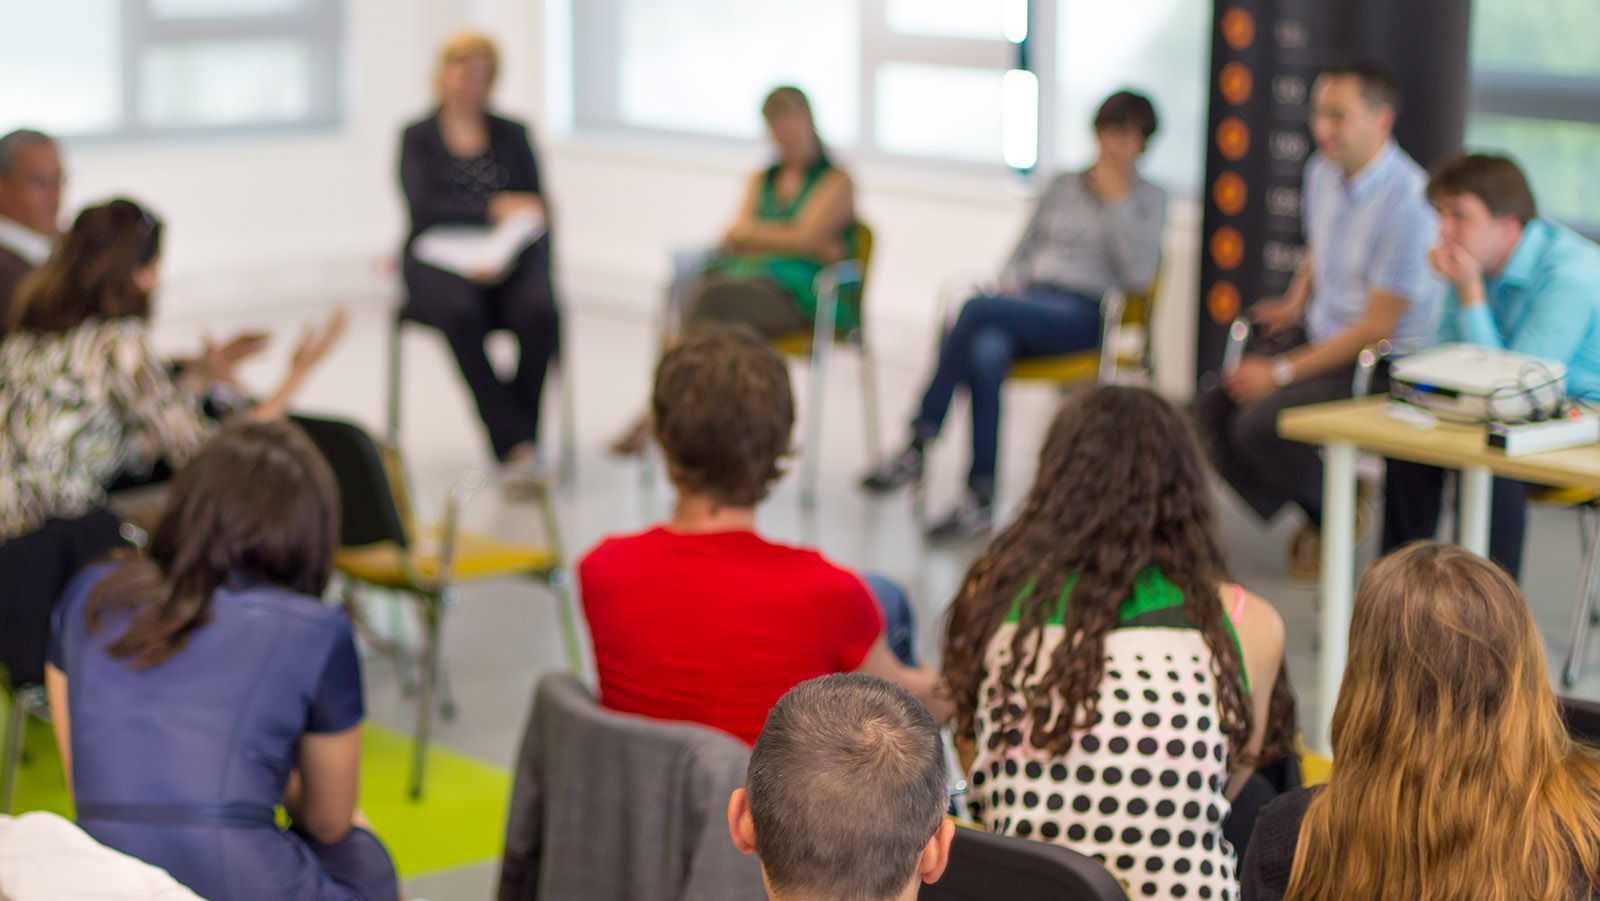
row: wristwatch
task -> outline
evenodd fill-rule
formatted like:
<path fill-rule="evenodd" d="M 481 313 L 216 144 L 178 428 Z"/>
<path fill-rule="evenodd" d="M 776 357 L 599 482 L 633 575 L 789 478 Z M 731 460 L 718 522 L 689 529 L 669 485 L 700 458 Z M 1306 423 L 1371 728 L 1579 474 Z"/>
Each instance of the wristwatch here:
<path fill-rule="evenodd" d="M 1286 387 L 1293 383 L 1295 375 L 1293 365 L 1284 354 L 1273 357 L 1271 365 L 1271 374 L 1273 382 L 1277 387 L 1282 388 Z"/>

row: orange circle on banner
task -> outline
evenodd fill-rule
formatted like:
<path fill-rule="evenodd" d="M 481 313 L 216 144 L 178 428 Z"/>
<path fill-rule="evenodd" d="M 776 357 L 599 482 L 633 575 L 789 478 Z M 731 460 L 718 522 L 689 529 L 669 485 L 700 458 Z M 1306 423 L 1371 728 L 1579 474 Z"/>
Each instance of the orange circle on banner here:
<path fill-rule="evenodd" d="M 1224 15 L 1221 22 L 1221 30 L 1225 41 L 1233 50 L 1241 50 L 1252 44 L 1255 34 L 1255 22 L 1253 16 L 1243 8 L 1235 7 L 1228 10 Z"/>
<path fill-rule="evenodd" d="M 1235 172 L 1224 172 L 1216 180 L 1213 187 L 1213 198 L 1216 205 L 1223 214 L 1231 216 L 1241 212 L 1246 202 L 1248 192 L 1245 180 Z"/>
<path fill-rule="evenodd" d="M 1248 101 L 1252 92 L 1253 80 L 1250 70 L 1244 65 L 1238 62 L 1230 62 L 1221 69 L 1218 81 L 1220 94 L 1228 103 L 1236 106 L 1241 105 Z"/>
<path fill-rule="evenodd" d="M 1239 266 L 1244 257 L 1244 240 L 1235 228 L 1224 226 L 1214 231 L 1210 243 L 1210 252 L 1217 265 L 1224 270 L 1231 270 Z"/>
<path fill-rule="evenodd" d="M 1217 281 L 1207 293 L 1206 304 L 1209 314 L 1215 323 L 1227 324 L 1237 317 L 1241 308 L 1241 299 L 1239 291 L 1232 283 L 1225 281 Z"/>
<path fill-rule="evenodd" d="M 1250 130 L 1241 119 L 1230 115 L 1219 123 L 1216 135 L 1217 145 L 1223 156 L 1230 161 L 1238 161 L 1248 152 L 1250 141 Z"/>

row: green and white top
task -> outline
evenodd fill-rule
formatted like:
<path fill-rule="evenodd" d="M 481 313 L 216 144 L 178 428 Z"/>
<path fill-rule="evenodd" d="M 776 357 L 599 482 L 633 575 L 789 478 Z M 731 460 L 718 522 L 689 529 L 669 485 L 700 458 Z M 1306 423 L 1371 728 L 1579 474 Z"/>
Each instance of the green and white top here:
<path fill-rule="evenodd" d="M 1078 579 L 1070 578 L 1060 593 L 1058 607 L 1039 632 L 1034 667 L 1018 674 L 1021 686 L 1000 686 L 999 675 L 1011 657 L 1021 606 L 1034 587 L 1031 579 L 1013 603 L 1012 614 L 987 644 L 987 676 L 980 688 L 975 724 L 977 754 L 970 777 L 969 809 L 973 818 L 993 832 L 1056 843 L 1097 859 L 1122 881 L 1131 898 L 1182 898 L 1229 901 L 1238 897 L 1236 853 L 1223 837 L 1222 824 L 1231 809 L 1224 792 L 1229 776 L 1230 743 L 1221 728 L 1213 656 L 1202 634 L 1182 609 L 1182 592 L 1153 567 L 1140 572 L 1133 594 L 1120 605 L 1118 625 L 1104 638 L 1104 666 L 1095 725 L 1077 736 L 1067 754 L 1059 757 L 1031 746 L 1026 725 L 996 735 L 1001 712 L 1025 709 L 1023 688 L 1037 684 L 1048 671 L 1053 650 L 1065 638 L 1064 611 Z M 1243 611 L 1244 591 L 1233 585 L 1235 600 L 1227 621 L 1230 634 Z"/>

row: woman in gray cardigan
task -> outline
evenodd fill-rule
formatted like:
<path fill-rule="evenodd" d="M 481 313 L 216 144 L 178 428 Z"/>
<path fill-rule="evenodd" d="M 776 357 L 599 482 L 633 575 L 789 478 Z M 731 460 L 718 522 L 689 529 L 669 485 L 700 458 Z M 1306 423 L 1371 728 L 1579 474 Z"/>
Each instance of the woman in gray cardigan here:
<path fill-rule="evenodd" d="M 998 291 L 969 298 L 944 338 L 934 375 L 926 389 L 906 449 L 870 471 L 860 482 L 866 491 L 885 494 L 921 478 L 926 444 L 937 437 L 957 386 L 967 387 L 973 419 L 973 451 L 966 499 L 928 531 L 936 539 L 967 538 L 991 526 L 999 426 L 1000 389 L 1013 359 L 1064 354 L 1094 348 L 1100 342 L 1100 298 L 1111 287 L 1135 294 L 1147 291 L 1155 277 L 1166 210 L 1166 192 L 1141 177 L 1135 167 L 1158 123 L 1150 100 L 1125 90 L 1111 96 L 1100 107 L 1094 120 L 1098 159 L 1086 171 L 1058 174 L 1043 193 L 1021 240 L 1003 270 Z"/>

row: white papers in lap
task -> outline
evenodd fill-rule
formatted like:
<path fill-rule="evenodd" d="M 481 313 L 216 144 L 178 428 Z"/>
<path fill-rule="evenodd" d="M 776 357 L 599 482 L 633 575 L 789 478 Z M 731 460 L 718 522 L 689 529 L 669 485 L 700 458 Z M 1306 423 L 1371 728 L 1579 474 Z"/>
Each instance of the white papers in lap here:
<path fill-rule="evenodd" d="M 418 260 L 429 265 L 472 279 L 482 280 L 485 276 L 504 276 L 519 254 L 537 240 L 545 231 L 545 218 L 538 213 L 527 212 L 509 216 L 493 227 L 470 225 L 438 225 L 425 230 L 414 242 L 413 251 Z"/>

